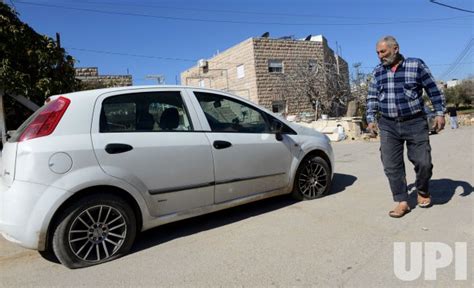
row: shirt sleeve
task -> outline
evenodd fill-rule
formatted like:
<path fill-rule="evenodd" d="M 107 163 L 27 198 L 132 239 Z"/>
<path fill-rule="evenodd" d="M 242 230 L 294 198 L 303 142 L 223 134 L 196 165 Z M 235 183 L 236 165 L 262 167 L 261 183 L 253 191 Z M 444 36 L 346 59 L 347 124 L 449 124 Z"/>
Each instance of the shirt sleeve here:
<path fill-rule="evenodd" d="M 420 61 L 420 64 L 418 68 L 418 74 L 424 89 L 425 89 L 432 104 L 434 109 L 437 116 L 444 116 L 445 108 L 446 110 L 445 98 L 442 92 L 438 88 L 434 79 L 429 69 L 423 61 Z"/>
<path fill-rule="evenodd" d="M 378 91 L 375 77 L 375 73 L 373 73 L 369 83 L 368 90 L 367 103 L 366 118 L 368 123 L 375 122 L 375 115 L 378 110 L 378 94 L 377 96 Z"/>

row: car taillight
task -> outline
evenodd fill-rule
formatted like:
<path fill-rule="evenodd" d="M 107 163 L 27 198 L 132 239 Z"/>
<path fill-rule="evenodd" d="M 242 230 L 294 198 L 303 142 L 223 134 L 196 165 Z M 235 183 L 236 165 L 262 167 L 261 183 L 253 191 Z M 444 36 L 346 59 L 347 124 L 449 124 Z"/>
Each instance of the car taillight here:
<path fill-rule="evenodd" d="M 70 103 L 70 99 L 64 97 L 60 97 L 48 103 L 44 110 L 39 113 L 29 124 L 25 129 L 19 138 L 19 142 L 40 137 L 48 135 L 52 133 L 58 124 Z"/>

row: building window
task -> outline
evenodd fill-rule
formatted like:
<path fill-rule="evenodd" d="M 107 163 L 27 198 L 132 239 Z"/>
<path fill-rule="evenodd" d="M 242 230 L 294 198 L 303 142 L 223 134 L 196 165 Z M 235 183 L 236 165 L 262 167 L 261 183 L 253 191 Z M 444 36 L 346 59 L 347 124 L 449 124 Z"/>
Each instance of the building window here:
<path fill-rule="evenodd" d="M 279 101 L 272 101 L 272 112 L 276 114 L 283 115 L 286 111 L 286 102 L 281 100 Z"/>
<path fill-rule="evenodd" d="M 205 87 L 205 81 L 201 79 L 200 81 L 199 79 L 199 87 Z"/>
<path fill-rule="evenodd" d="M 245 73 L 244 66 L 243 64 L 239 65 L 237 67 L 237 78 L 239 79 L 245 77 Z"/>
<path fill-rule="evenodd" d="M 308 71 L 317 73 L 318 72 L 317 61 L 315 60 L 309 60 L 308 63 Z"/>
<path fill-rule="evenodd" d="M 283 73 L 283 64 L 282 60 L 269 60 L 268 63 L 268 71 L 271 73 Z"/>

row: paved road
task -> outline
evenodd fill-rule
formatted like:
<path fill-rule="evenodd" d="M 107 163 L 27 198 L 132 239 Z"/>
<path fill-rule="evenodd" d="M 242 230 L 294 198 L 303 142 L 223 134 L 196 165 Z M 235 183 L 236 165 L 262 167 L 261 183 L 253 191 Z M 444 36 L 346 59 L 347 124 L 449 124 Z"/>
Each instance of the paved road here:
<path fill-rule="evenodd" d="M 473 147 L 474 128 L 464 127 L 458 130 L 447 130 L 431 137 L 435 167 L 432 183 L 432 190 L 435 206 L 429 209 L 416 208 L 403 219 L 390 219 L 386 213 L 394 206 L 380 162 L 377 142 L 346 142 L 334 144 L 337 164 L 333 194 L 314 201 L 295 202 L 284 196 L 160 227 L 141 234 L 131 254 L 106 264 L 79 270 L 69 270 L 58 264 L 44 259 L 35 251 L 26 250 L 0 239 L 0 287 L 51 286 L 121 287 L 126 286 L 187 286 L 196 287 L 219 286 L 270 286 L 375 287 L 472 287 L 474 226 L 473 221 Z M 454 249 L 456 242 L 468 243 L 467 281 L 454 281 L 454 264 L 438 271 L 436 281 L 426 281 L 423 273 L 417 280 L 406 282 L 400 280 L 394 275 L 393 248 L 395 242 L 442 242 Z M 412 167 L 408 166 L 408 182 L 413 183 Z"/>

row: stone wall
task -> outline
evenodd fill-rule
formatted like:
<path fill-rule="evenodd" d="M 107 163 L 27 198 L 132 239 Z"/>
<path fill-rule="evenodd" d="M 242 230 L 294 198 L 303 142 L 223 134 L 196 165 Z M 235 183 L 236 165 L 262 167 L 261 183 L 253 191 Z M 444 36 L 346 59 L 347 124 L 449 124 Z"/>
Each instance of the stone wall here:
<path fill-rule="evenodd" d="M 328 78 L 327 73 L 335 73 L 337 66 L 331 66 L 334 71 L 327 70 L 327 63 L 337 64 L 334 52 L 328 47 L 326 39 L 322 36 L 320 41 L 287 40 L 266 38 L 250 38 L 223 52 L 207 60 L 207 68 L 193 67 L 181 73 L 181 84 L 192 86 L 201 86 L 228 91 L 248 99 L 271 110 L 273 101 L 282 101 L 286 103 L 286 110 L 284 114 L 315 113 L 308 96 L 297 92 L 291 87 L 297 85 L 305 85 L 309 81 L 323 96 L 333 92 L 327 84 Z M 302 69 L 308 69 L 309 61 L 314 61 L 319 69 L 316 78 L 309 80 L 298 76 Z M 340 77 L 344 79 L 344 87 L 349 87 L 349 72 L 347 62 L 338 57 Z M 281 60 L 283 64 L 283 73 L 270 73 L 268 68 L 269 60 Z M 241 78 L 237 78 L 237 69 L 238 65 L 243 65 L 245 75 Z M 290 86 L 288 80 L 292 81 Z"/>
<path fill-rule="evenodd" d="M 93 88 L 119 87 L 126 86 L 133 86 L 132 75 L 99 75 L 98 68 L 96 67 L 81 67 L 75 69 L 76 74 L 76 78 L 80 80 L 86 87 Z"/>
<path fill-rule="evenodd" d="M 270 108 L 272 101 L 281 100 L 285 100 L 287 104 L 287 109 L 286 114 L 314 113 L 313 107 L 308 96 L 300 94 L 295 88 L 296 86 L 311 85 L 324 97 L 335 92 L 334 87 L 327 82 L 332 80 L 329 75 L 340 77 L 344 83 L 344 87 L 349 91 L 349 76 L 348 65 L 343 59 L 339 57 L 339 69 L 337 69 L 337 62 L 333 50 L 328 47 L 326 39 L 321 37 L 322 41 L 281 40 L 277 39 L 259 38 L 254 39 L 254 49 L 255 53 L 259 104 L 264 106 Z M 283 73 L 268 73 L 268 59 L 277 59 L 283 61 Z M 303 69 L 309 69 L 309 61 L 314 61 L 317 66 L 318 72 L 313 76 L 308 73 L 301 73 Z"/>
<path fill-rule="evenodd" d="M 220 89 L 235 94 L 252 101 L 258 103 L 257 91 L 252 39 L 250 38 L 215 56 L 207 60 L 207 68 L 195 66 L 181 73 L 181 84 L 191 86 L 200 87 L 200 82 L 207 88 Z M 237 68 L 243 64 L 244 77 L 240 78 L 237 77 Z"/>

